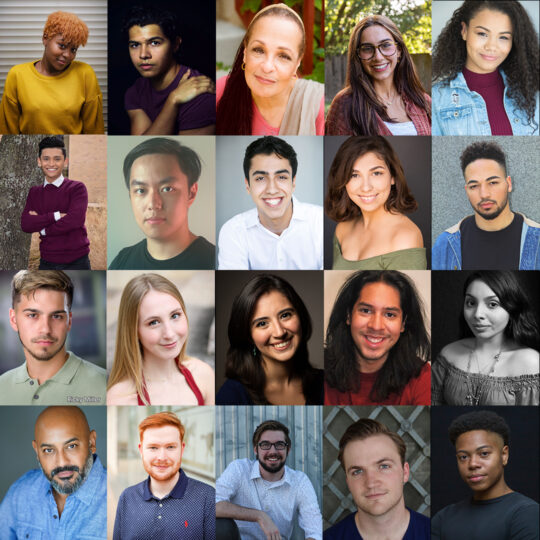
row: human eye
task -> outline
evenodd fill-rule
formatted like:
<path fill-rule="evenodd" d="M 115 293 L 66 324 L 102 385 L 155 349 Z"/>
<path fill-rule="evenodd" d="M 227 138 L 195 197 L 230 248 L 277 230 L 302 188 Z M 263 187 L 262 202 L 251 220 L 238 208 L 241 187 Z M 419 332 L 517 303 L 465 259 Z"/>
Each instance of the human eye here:
<path fill-rule="evenodd" d="M 387 463 L 382 463 L 384 464 L 380 464 L 380 469 L 385 470 L 391 469 L 391 465 Z"/>
<path fill-rule="evenodd" d="M 373 174 L 373 176 L 379 176 L 383 175 L 383 172 L 381 171 L 374 171 Z"/>
<path fill-rule="evenodd" d="M 371 308 L 365 307 L 366 306 L 362 306 L 358 308 L 358 312 L 362 314 L 369 314 L 372 312 Z"/>
<path fill-rule="evenodd" d="M 177 312 L 176 312 L 171 315 L 171 319 L 176 320 L 182 317 L 182 313 L 183 312 L 179 311 Z"/>
<path fill-rule="evenodd" d="M 394 312 L 386 312 L 385 315 L 386 318 L 392 319 L 397 317 L 397 314 Z"/>
<path fill-rule="evenodd" d="M 260 54 L 264 53 L 264 51 L 262 47 L 258 46 L 254 46 L 251 50 L 252 50 L 252 52 L 256 54 Z"/>
<path fill-rule="evenodd" d="M 466 298 L 465 301 L 465 307 L 473 307 L 475 305 L 475 301 L 471 298 Z"/>
<path fill-rule="evenodd" d="M 293 316 L 293 312 L 291 309 L 290 311 L 286 311 L 281 314 L 281 319 L 288 319 L 292 317 Z"/>
<path fill-rule="evenodd" d="M 468 188 L 470 190 L 474 190 L 479 186 L 476 184 L 471 184 L 473 185 L 469 185 Z"/>
<path fill-rule="evenodd" d="M 150 327 L 154 327 L 158 325 L 159 324 L 159 320 L 157 319 L 153 319 L 149 321 L 148 321 L 147 325 Z"/>
<path fill-rule="evenodd" d="M 129 42 L 128 47 L 132 49 L 138 48 L 139 44 L 138 42 Z"/>
<path fill-rule="evenodd" d="M 49 455 L 53 453 L 54 451 L 54 449 L 52 448 L 43 448 L 42 451 L 44 454 Z"/>
<path fill-rule="evenodd" d="M 255 328 L 265 328 L 267 325 L 268 324 L 267 321 L 257 321 L 255 324 Z"/>
<path fill-rule="evenodd" d="M 393 43 L 389 41 L 384 41 L 380 46 L 383 51 L 388 51 L 393 47 Z"/>
<path fill-rule="evenodd" d="M 78 50 L 77 48 L 72 48 L 71 50 L 73 54 L 76 54 Z"/>
<path fill-rule="evenodd" d="M 467 459 L 467 455 L 463 454 L 461 454 L 457 456 L 457 460 L 463 462 Z"/>
<path fill-rule="evenodd" d="M 163 41 L 155 39 L 157 40 L 153 40 L 149 43 L 153 46 L 158 46 L 162 44 L 162 42 Z"/>
<path fill-rule="evenodd" d="M 60 313 L 55 313 L 57 314 L 53 314 L 52 317 L 55 320 L 63 320 L 64 318 L 64 314 Z"/>
<path fill-rule="evenodd" d="M 140 188 L 134 188 L 133 193 L 137 195 L 141 195 L 145 193 L 145 190 L 146 189 L 138 187 Z"/>
<path fill-rule="evenodd" d="M 278 56 L 282 59 L 287 61 L 291 61 L 292 60 L 290 56 L 289 55 L 285 53 L 282 53 Z"/>
<path fill-rule="evenodd" d="M 495 308 L 499 307 L 500 303 L 495 300 L 493 300 L 489 302 L 488 305 L 491 309 L 495 309 Z"/>
<path fill-rule="evenodd" d="M 30 319 L 36 319 L 38 315 L 37 313 L 31 313 L 31 312 L 26 314 L 26 317 Z"/>
<path fill-rule="evenodd" d="M 368 55 L 374 53 L 374 46 L 370 45 L 362 45 L 360 48 L 361 53 Z"/>
<path fill-rule="evenodd" d="M 489 456 L 490 454 L 490 452 L 488 451 L 481 451 L 480 454 L 481 457 L 485 458 Z"/>
<path fill-rule="evenodd" d="M 267 177 L 260 175 L 262 176 L 257 176 L 253 179 L 257 182 L 261 182 L 265 180 L 266 178 Z"/>
<path fill-rule="evenodd" d="M 280 180 L 285 181 L 289 180 L 289 176 L 285 174 L 278 176 L 279 181 Z"/>
<path fill-rule="evenodd" d="M 174 191 L 174 188 L 171 186 L 165 186 L 162 188 L 162 192 L 168 193 Z"/>
<path fill-rule="evenodd" d="M 478 36 L 483 37 L 487 37 L 487 33 L 486 32 L 478 31 L 477 34 Z"/>
<path fill-rule="evenodd" d="M 363 469 L 359 468 L 358 468 L 354 470 L 353 470 L 351 474 L 353 476 L 357 476 L 363 473 Z"/>
<path fill-rule="evenodd" d="M 78 444 L 76 443 L 72 443 L 68 445 L 67 448 L 72 450 L 78 448 Z"/>

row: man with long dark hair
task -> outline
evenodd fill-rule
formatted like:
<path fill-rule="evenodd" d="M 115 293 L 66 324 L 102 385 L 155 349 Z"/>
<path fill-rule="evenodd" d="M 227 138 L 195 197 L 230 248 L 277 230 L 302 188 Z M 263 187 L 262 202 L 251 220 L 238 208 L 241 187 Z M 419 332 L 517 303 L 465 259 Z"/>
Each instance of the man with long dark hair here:
<path fill-rule="evenodd" d="M 430 347 L 421 300 L 411 279 L 400 271 L 359 271 L 350 276 L 340 290 L 332 311 L 327 329 L 325 349 L 325 404 L 349 404 L 362 405 L 383 404 L 406 405 L 430 405 L 430 368 L 429 361 Z"/>

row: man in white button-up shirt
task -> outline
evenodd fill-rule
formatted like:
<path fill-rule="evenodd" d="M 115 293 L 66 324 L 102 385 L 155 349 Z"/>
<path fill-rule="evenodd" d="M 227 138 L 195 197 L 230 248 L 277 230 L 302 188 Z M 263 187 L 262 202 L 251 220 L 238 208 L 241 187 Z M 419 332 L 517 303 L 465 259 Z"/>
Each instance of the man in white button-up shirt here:
<path fill-rule="evenodd" d="M 322 540 L 322 519 L 314 489 L 308 477 L 302 472 L 291 469 L 285 465 L 291 445 L 288 428 L 278 421 L 268 420 L 259 425 L 253 434 L 253 446 L 257 460 L 239 459 L 229 464 L 216 483 L 216 517 L 221 518 L 231 518 L 236 520 L 242 540 L 276 540 L 289 539 L 293 531 L 296 514 L 300 528 L 304 531 L 306 539 Z"/>
<path fill-rule="evenodd" d="M 243 164 L 246 188 L 253 200 L 256 207 L 233 217 L 222 226 L 219 236 L 218 269 L 323 269 L 323 207 L 299 202 L 293 195 L 298 164 L 295 150 L 285 140 L 272 136 L 268 136 L 256 140 L 247 147 Z"/>

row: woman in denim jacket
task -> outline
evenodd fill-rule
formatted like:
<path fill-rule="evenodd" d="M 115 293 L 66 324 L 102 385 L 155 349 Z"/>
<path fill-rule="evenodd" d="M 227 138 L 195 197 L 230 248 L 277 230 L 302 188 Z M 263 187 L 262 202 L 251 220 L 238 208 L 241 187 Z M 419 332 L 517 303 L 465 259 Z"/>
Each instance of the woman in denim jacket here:
<path fill-rule="evenodd" d="M 538 36 L 526 11 L 517 0 L 496 1 L 490 0 L 465 0 L 461 7 L 456 10 L 438 38 L 434 47 L 433 64 L 433 78 L 435 83 L 432 89 L 433 109 L 433 135 L 539 135 L 538 91 L 539 87 L 538 71 L 539 67 Z"/>

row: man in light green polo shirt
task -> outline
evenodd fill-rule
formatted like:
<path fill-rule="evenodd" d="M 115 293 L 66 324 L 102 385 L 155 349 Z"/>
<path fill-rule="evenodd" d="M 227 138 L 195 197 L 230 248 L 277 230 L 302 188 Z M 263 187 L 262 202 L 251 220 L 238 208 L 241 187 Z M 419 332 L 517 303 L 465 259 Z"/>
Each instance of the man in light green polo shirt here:
<path fill-rule="evenodd" d="M 12 279 L 12 308 L 9 313 L 11 327 L 18 333 L 26 360 L 24 364 L 5 373 L 0 378 L 0 405 L 77 405 L 104 405 L 106 401 L 106 371 L 99 367 L 78 357 L 71 352 L 65 350 L 65 342 L 72 323 L 71 307 L 73 298 L 73 284 L 68 275 L 61 271 L 53 270 L 24 270 L 17 273 Z"/>

